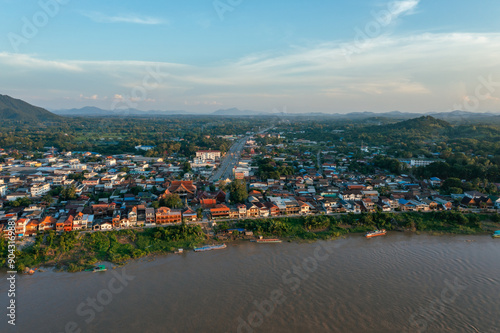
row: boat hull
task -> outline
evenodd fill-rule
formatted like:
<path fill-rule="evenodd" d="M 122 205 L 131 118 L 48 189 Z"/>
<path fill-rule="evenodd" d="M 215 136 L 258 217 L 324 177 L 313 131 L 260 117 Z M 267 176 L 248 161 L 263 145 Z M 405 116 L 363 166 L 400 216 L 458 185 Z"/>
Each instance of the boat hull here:
<path fill-rule="evenodd" d="M 268 243 L 281 243 L 282 241 L 278 239 L 268 239 L 264 240 L 257 240 L 254 242 L 263 244 Z"/>
<path fill-rule="evenodd" d="M 386 230 L 376 230 L 378 231 L 369 232 L 364 236 L 367 238 L 371 238 L 379 236 L 383 236 L 387 234 Z"/>
<path fill-rule="evenodd" d="M 221 244 L 223 245 L 216 245 L 206 246 L 194 249 L 195 252 L 202 252 L 214 250 L 223 249 L 227 247 L 226 244 Z"/>

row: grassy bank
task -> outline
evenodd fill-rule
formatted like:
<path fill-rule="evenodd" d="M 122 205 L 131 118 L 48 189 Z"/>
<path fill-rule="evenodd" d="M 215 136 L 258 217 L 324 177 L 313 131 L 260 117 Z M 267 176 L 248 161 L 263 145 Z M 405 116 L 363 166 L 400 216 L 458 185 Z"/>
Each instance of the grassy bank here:
<path fill-rule="evenodd" d="M 204 242 L 206 238 L 200 227 L 191 225 L 181 225 L 158 228 L 152 228 L 141 230 L 134 230 L 130 229 L 117 231 L 97 232 L 86 233 L 70 232 L 58 235 L 53 231 L 37 235 L 34 244 L 16 253 L 16 267 L 18 271 L 23 271 L 25 267 L 54 266 L 58 268 L 65 268 L 71 272 L 82 271 L 91 267 L 99 261 L 108 261 L 116 264 L 120 264 L 130 259 L 140 258 L 155 253 L 169 253 L 178 248 L 190 249 Z M 6 242 L 1 242 L 0 247 L 1 253 L 6 253 Z M 1 261 L 5 264 L 5 259 L 2 255 Z"/>
<path fill-rule="evenodd" d="M 37 235 L 34 244 L 16 253 L 16 267 L 20 272 L 26 267 L 53 266 L 66 269 L 71 272 L 81 271 L 92 266 L 99 261 L 108 261 L 116 264 L 157 253 L 170 253 L 178 248 L 191 249 L 207 241 L 207 237 L 199 225 L 181 225 L 139 230 L 131 229 L 116 231 L 80 233 L 71 232 L 58 235 L 53 231 Z M 500 228 L 500 214 L 464 214 L 453 211 L 446 212 L 414 213 L 376 213 L 370 214 L 324 215 L 241 220 L 233 223 L 219 222 L 214 231 L 220 235 L 232 228 L 243 228 L 259 235 L 286 238 L 290 240 L 325 240 L 352 233 L 362 233 L 377 229 L 381 229 L 416 232 L 427 232 L 431 234 L 461 234 L 466 235 L 487 234 Z M 3 238 L 0 242 L 0 264 L 4 265 L 7 257 L 7 243 Z M 241 236 L 237 232 L 231 234 L 231 239 L 237 239 Z"/>
<path fill-rule="evenodd" d="M 283 217 L 270 219 L 244 220 L 238 222 L 233 225 L 244 228 L 260 235 L 286 237 L 293 239 L 326 239 L 336 237 L 350 233 L 361 233 L 377 229 L 419 232 L 433 232 L 443 234 L 464 234 L 468 235 L 479 234 L 484 234 L 500 228 L 500 215 L 463 214 L 455 211 L 418 213 L 417 212 L 399 213 L 348 214 L 335 216 L 331 215 L 324 215 L 293 217 Z M 227 229 L 233 226 L 223 222 L 218 226 L 219 230 Z"/>

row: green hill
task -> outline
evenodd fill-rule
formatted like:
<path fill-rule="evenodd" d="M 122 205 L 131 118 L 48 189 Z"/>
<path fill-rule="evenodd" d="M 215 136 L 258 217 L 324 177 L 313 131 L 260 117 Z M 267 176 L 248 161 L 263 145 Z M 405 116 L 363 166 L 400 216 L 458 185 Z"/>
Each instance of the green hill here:
<path fill-rule="evenodd" d="M 30 122 L 40 122 L 55 121 L 63 119 L 63 118 L 48 111 L 42 108 L 34 106 L 28 103 L 18 99 L 13 98 L 9 96 L 0 94 L 0 120 L 3 121 Z"/>
<path fill-rule="evenodd" d="M 431 116 L 423 116 L 421 117 L 407 120 L 386 126 L 392 129 L 403 130 L 413 130 L 422 131 L 426 132 L 436 130 L 450 127 L 451 125 L 447 122 L 443 120 L 437 119 Z"/>

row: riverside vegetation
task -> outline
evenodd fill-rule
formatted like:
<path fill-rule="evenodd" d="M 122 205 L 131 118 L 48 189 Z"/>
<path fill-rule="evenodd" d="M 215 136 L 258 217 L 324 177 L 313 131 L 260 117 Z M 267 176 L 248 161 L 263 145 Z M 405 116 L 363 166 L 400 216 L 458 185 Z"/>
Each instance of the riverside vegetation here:
<path fill-rule="evenodd" d="M 99 261 L 107 261 L 117 264 L 122 264 L 128 260 L 135 259 L 154 254 L 171 253 L 178 248 L 191 249 L 207 241 L 207 237 L 199 225 L 182 225 L 143 229 L 130 229 L 101 232 L 71 232 L 60 234 L 51 231 L 37 235 L 34 244 L 16 252 L 16 265 L 18 271 L 22 271 L 27 267 L 52 266 L 66 269 L 70 272 L 82 271 L 91 267 Z M 380 228 L 391 230 L 418 232 L 429 232 L 435 234 L 485 234 L 499 227 L 500 214 L 464 214 L 454 211 L 419 213 L 412 212 L 398 213 L 348 214 L 336 216 L 332 215 L 323 215 L 243 220 L 232 223 L 221 221 L 215 228 L 215 233 L 224 233 L 236 227 L 252 231 L 257 235 L 282 237 L 291 240 L 326 240 L 353 233 L 361 233 Z M 7 254 L 7 242 L 3 237 L 0 241 L 0 264 L 5 265 Z M 235 238 L 239 237 L 238 232 L 232 232 Z"/>
<path fill-rule="evenodd" d="M 485 214 L 465 214 L 454 211 L 419 213 L 415 212 L 395 213 L 385 213 L 381 212 L 356 214 L 351 213 L 344 215 L 323 215 L 292 217 L 283 217 L 271 219 L 243 220 L 235 223 L 239 227 L 251 230 L 258 234 L 285 237 L 292 239 L 300 239 L 313 240 L 334 238 L 351 233 L 362 233 L 378 229 L 417 232 L 427 232 L 449 234 L 481 234 L 489 232 L 499 226 L 500 214 L 489 215 Z M 217 227 L 222 230 L 229 227 L 223 224 Z"/>
<path fill-rule="evenodd" d="M 79 233 L 74 231 L 61 234 L 56 234 L 53 230 L 36 236 L 34 244 L 16 252 L 16 267 L 18 271 L 23 271 L 26 267 L 51 266 L 58 268 L 65 268 L 70 272 L 77 272 L 90 268 L 99 261 L 107 261 L 117 264 L 121 264 L 128 260 L 139 258 L 156 253 L 166 253 L 171 252 L 178 248 L 193 248 L 207 239 L 200 226 L 182 224 L 177 226 L 171 226 L 163 228 L 150 228 L 142 230 L 128 229 L 124 230 L 100 232 L 89 232 Z M 1 257 L 0 264 L 5 265 L 7 253 L 7 243 L 3 238 L 0 244 Z"/>

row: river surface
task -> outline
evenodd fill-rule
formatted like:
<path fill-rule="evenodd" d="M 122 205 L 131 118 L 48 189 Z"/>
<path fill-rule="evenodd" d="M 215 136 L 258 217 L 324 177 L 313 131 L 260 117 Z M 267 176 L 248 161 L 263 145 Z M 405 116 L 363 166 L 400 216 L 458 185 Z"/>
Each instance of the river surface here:
<path fill-rule="evenodd" d="M 133 261 L 123 267 L 101 272 L 66 273 L 47 271 L 29 276 L 18 274 L 16 284 L 16 326 L 7 325 L 8 284 L 5 271 L 1 273 L 0 298 L 2 311 L 0 332 L 210 332 L 385 332 L 471 332 L 492 333 L 500 331 L 500 241 L 487 236 L 436 236 L 390 233 L 386 236 L 368 240 L 359 235 L 333 241 L 310 243 L 259 244 L 244 242 L 230 244 L 227 249 L 200 253 L 189 252 L 181 255 L 170 255 Z"/>

